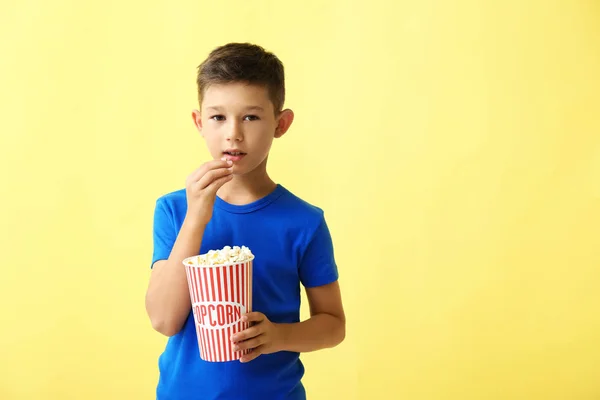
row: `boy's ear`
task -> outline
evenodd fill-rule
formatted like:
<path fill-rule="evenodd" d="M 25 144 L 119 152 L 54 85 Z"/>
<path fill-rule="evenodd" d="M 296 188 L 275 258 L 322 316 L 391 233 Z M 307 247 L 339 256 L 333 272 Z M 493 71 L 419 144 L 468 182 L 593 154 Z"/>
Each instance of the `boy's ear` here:
<path fill-rule="evenodd" d="M 192 113 L 192 117 L 194 121 L 194 123 L 197 129 L 203 137 L 202 127 L 202 123 L 201 114 L 199 110 L 193 110 Z"/>
<path fill-rule="evenodd" d="M 294 119 L 294 112 L 290 109 L 284 109 L 278 117 L 278 124 L 275 133 L 275 138 L 279 138 L 285 134 L 290 127 Z"/>

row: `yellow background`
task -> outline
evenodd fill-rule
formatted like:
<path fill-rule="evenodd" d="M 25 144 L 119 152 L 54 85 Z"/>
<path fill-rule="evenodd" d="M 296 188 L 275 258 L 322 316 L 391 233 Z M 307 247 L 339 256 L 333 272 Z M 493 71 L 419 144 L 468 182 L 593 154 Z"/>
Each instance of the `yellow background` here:
<path fill-rule="evenodd" d="M 149 274 L 152 217 L 155 198 L 183 186 L 187 174 L 208 158 L 189 114 L 195 106 L 195 68 L 212 48 L 230 41 L 254 41 L 275 52 L 286 63 L 288 106 L 296 111 L 296 120 L 289 133 L 275 144 L 269 166 L 274 178 L 299 195 L 325 209 L 334 239 L 348 319 L 347 339 L 339 348 L 303 355 L 307 369 L 305 382 L 310 399 L 363 399 L 462 400 L 471 399 L 600 400 L 600 2 L 596 1 L 288 1 L 125 1 L 25 0 L 0 2 L 0 78 L 1 262 L 0 399 L 153 399 L 157 376 L 157 360 L 166 339 L 152 330 L 144 310 L 144 295 Z"/>

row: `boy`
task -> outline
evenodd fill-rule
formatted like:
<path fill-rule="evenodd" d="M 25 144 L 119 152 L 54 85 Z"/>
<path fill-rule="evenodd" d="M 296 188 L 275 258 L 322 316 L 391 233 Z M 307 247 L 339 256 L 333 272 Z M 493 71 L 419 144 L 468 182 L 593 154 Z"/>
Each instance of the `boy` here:
<path fill-rule="evenodd" d="M 255 45 L 232 43 L 215 49 L 199 67 L 197 82 L 200 108 L 192 113 L 194 122 L 214 160 L 205 163 L 187 177 L 186 188 L 163 196 L 157 199 L 154 218 L 154 249 L 151 274 L 146 296 L 146 309 L 154 329 L 170 338 L 159 360 L 160 376 L 156 392 L 158 400 L 217 399 L 306 399 L 305 391 L 301 381 L 304 369 L 298 354 L 337 346 L 345 337 L 345 320 L 331 238 L 322 210 L 307 203 L 270 179 L 266 167 L 273 139 L 284 135 L 293 121 L 293 111 L 284 108 L 284 67 L 276 56 Z M 239 350 L 252 349 L 238 362 L 205 362 L 200 358 L 185 271 L 182 260 L 187 257 L 222 248 L 226 246 L 248 246 L 255 256 L 253 271 L 253 311 L 244 316 L 253 326 L 229 338 Z M 312 317 L 299 323 L 300 282 L 306 289 Z"/>

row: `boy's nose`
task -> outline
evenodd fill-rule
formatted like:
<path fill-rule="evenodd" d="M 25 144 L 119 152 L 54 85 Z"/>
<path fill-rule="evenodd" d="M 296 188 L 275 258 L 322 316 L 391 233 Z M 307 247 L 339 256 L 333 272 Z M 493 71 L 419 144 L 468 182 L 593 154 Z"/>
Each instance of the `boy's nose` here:
<path fill-rule="evenodd" d="M 227 135 L 227 140 L 230 141 L 238 141 L 238 142 L 243 140 L 243 135 L 241 127 L 239 123 L 233 123 L 231 126 Z"/>

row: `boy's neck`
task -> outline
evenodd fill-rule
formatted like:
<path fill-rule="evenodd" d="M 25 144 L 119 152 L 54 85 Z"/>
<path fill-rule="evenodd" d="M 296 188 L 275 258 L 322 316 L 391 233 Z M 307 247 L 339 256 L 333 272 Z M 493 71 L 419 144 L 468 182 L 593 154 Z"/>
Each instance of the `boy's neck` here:
<path fill-rule="evenodd" d="M 258 168 L 248 174 L 240 175 L 234 175 L 233 179 L 220 188 L 217 192 L 217 196 L 227 203 L 235 205 L 246 205 L 258 200 L 272 193 L 278 185 L 268 176 L 265 164 L 262 168 Z"/>

